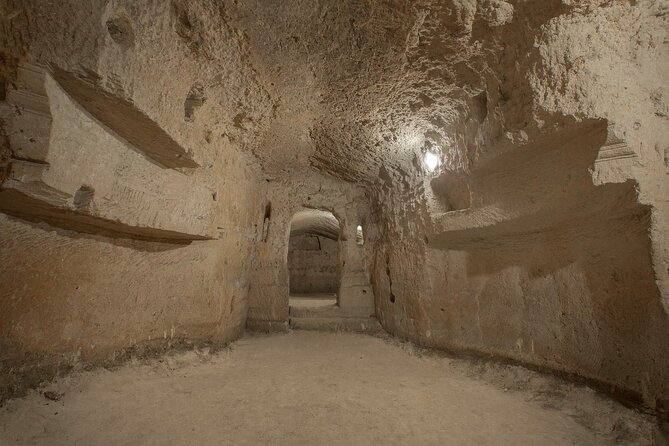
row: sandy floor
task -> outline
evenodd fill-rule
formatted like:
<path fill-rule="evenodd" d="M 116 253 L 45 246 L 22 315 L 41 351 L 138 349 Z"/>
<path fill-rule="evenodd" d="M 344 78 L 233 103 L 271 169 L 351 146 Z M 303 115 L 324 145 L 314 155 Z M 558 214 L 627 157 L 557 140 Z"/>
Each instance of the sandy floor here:
<path fill-rule="evenodd" d="M 383 444 L 424 445 L 551 445 L 652 444 L 649 420 L 585 388 L 578 388 L 518 367 L 500 366 L 423 354 L 407 345 L 363 335 L 308 332 L 293 332 L 283 335 L 247 336 L 220 353 L 193 352 L 182 353 L 146 362 L 134 362 L 114 371 L 102 370 L 71 375 L 41 390 L 64 394 L 59 401 L 52 401 L 36 390 L 24 399 L 9 401 L 0 411 L 0 445 L 254 445 L 258 444 L 363 445 Z"/>

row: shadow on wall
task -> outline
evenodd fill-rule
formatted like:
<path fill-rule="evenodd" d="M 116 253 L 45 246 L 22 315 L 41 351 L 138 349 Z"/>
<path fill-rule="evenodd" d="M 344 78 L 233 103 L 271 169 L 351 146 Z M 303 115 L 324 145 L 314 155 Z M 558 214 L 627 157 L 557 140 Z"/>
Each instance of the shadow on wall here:
<path fill-rule="evenodd" d="M 120 95 L 113 95 L 100 86 L 101 80 L 96 73 L 76 74 L 54 67 L 52 71 L 53 77 L 64 90 L 84 109 L 92 116 L 127 141 L 149 159 L 166 168 L 192 168 L 199 167 L 197 163 L 191 159 L 191 155 L 181 146 L 155 122 L 134 106 L 134 104 Z M 198 97 L 203 100 L 201 92 Z"/>
<path fill-rule="evenodd" d="M 164 240 L 156 239 L 148 240 L 143 238 L 121 237 L 116 237 L 114 232 L 105 232 L 96 227 L 95 231 L 87 232 L 81 232 L 56 225 L 51 222 L 48 223 L 28 218 L 15 217 L 7 214 L 8 220 L 18 222 L 36 229 L 47 232 L 52 232 L 60 236 L 75 240 L 91 240 L 120 247 L 130 248 L 137 251 L 148 252 L 159 252 L 177 250 L 192 244 L 193 240 L 180 240 L 172 239 Z"/>
<path fill-rule="evenodd" d="M 179 245 L 195 240 L 210 240 L 216 237 L 210 221 L 213 197 L 209 189 L 195 184 L 187 175 L 157 165 L 156 158 L 150 163 L 142 163 L 152 155 L 174 161 L 172 167 L 182 166 L 179 161 L 186 152 L 179 146 L 155 148 L 170 138 L 157 124 L 149 120 L 127 100 L 109 93 L 97 84 L 98 78 L 86 80 L 56 68 L 50 74 L 44 66 L 22 63 L 18 66 L 16 79 L 0 108 L 9 151 L 8 164 L 0 185 L 0 208 L 4 213 L 33 222 L 46 222 L 56 227 L 81 233 L 97 234 L 116 239 L 140 239 L 153 242 L 172 242 Z M 142 128 L 142 133 L 134 133 L 123 125 L 128 118 Z M 137 186 L 146 177 L 153 187 Z M 135 139 L 120 138 L 128 131 L 133 134 Z M 133 141 L 148 145 L 132 146 Z"/>
<path fill-rule="evenodd" d="M 440 205 L 441 211 L 446 212 L 468 209 L 471 205 L 471 192 L 467 177 L 461 174 L 446 174 L 433 179 L 430 184 L 436 198 Z"/>
<path fill-rule="evenodd" d="M 650 210 L 630 197 L 627 214 L 611 216 L 611 212 L 601 212 L 566 226 L 545 231 L 507 237 L 496 247 L 473 246 L 464 250 L 466 274 L 463 279 L 454 279 L 446 289 L 450 297 L 441 297 L 438 304 L 457 316 L 450 321 L 449 337 L 501 353 L 506 352 L 540 363 L 600 380 L 620 389 L 632 390 L 637 398 L 666 409 L 669 395 L 669 344 L 665 341 L 669 328 L 669 318 L 662 307 L 659 291 L 654 280 L 649 236 Z M 614 189 L 623 189 L 632 185 L 615 185 Z M 462 313 L 462 308 L 469 308 L 469 314 Z"/>
<path fill-rule="evenodd" d="M 469 209 L 434 215 L 436 232 L 429 236 L 426 248 L 404 240 L 391 242 L 389 251 L 377 254 L 376 279 L 382 295 L 378 300 L 383 326 L 395 333 L 435 347 L 484 352 L 589 378 L 661 410 L 669 404 L 669 344 L 665 335 L 669 330 L 669 318 L 662 306 L 653 269 L 649 234 L 651 208 L 638 202 L 635 181 L 594 186 L 591 171 L 607 139 L 606 122 L 584 122 L 529 146 L 505 153 L 471 173 L 469 181 L 473 206 Z"/>

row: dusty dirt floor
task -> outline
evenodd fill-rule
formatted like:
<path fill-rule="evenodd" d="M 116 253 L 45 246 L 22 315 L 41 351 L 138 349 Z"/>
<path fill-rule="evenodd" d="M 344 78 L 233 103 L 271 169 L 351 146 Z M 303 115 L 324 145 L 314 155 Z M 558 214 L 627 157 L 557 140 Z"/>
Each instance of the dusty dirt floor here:
<path fill-rule="evenodd" d="M 9 401 L 0 411 L 0 445 L 252 445 L 261 444 L 360 445 L 382 444 L 427 445 L 562 445 L 653 444 L 651 419 L 601 396 L 587 388 L 576 386 L 519 367 L 443 357 L 393 340 L 354 334 L 310 332 L 293 332 L 277 335 L 249 335 L 220 352 L 192 351 L 150 360 L 137 360 L 116 369 L 74 373 L 22 399 Z"/>

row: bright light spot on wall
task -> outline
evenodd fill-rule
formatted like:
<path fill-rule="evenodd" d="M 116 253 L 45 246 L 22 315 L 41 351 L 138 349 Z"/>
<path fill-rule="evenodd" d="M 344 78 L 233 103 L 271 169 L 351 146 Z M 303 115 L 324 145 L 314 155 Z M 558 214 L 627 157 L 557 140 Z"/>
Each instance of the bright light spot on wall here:
<path fill-rule="evenodd" d="M 432 152 L 426 152 L 424 155 L 424 162 L 429 172 L 433 172 L 439 166 L 440 162 L 438 155 Z"/>
<path fill-rule="evenodd" d="M 356 229 L 356 243 L 361 246 L 364 244 L 363 231 L 363 229 L 361 225 L 358 225 Z"/>

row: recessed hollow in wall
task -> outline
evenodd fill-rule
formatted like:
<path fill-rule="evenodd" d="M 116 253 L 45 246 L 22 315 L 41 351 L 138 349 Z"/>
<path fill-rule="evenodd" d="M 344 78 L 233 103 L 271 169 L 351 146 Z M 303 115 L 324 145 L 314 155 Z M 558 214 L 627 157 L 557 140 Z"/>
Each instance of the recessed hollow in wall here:
<path fill-rule="evenodd" d="M 94 188 L 84 185 L 82 185 L 75 193 L 73 201 L 73 207 L 77 210 L 81 210 L 85 209 L 89 207 L 92 201 L 94 194 Z"/>
<path fill-rule="evenodd" d="M 198 16 L 187 6 L 190 6 L 189 2 L 178 0 L 172 0 L 172 14 L 174 18 L 174 28 L 176 33 L 186 44 L 191 51 L 195 52 L 199 52 L 201 48 L 203 40 L 203 27 L 202 22 Z"/>
<path fill-rule="evenodd" d="M 263 225 L 262 234 L 261 238 L 263 242 L 267 241 L 268 234 L 271 215 L 271 202 L 267 202 L 264 207 Z"/>
<path fill-rule="evenodd" d="M 473 103 L 472 112 L 474 116 L 478 119 L 479 123 L 483 123 L 487 117 L 488 113 L 488 102 L 487 93 L 488 92 L 484 91 L 473 97 Z"/>
<path fill-rule="evenodd" d="M 356 229 L 356 244 L 363 247 L 364 243 L 363 229 L 361 225 L 358 225 Z"/>
<path fill-rule="evenodd" d="M 390 269 L 389 259 L 386 259 L 386 274 L 388 281 L 389 299 L 391 303 L 395 303 L 395 295 L 393 294 L 392 287 L 392 281 Z"/>
<path fill-rule="evenodd" d="M 131 48 L 134 44 L 134 34 L 130 20 L 124 15 L 109 19 L 106 23 L 106 27 L 109 35 L 113 41 L 123 48 Z"/>
<path fill-rule="evenodd" d="M 438 201 L 442 211 L 447 212 L 466 209 L 470 208 L 471 204 L 471 193 L 467 177 L 461 174 L 449 172 L 445 172 L 441 175 L 433 179 L 430 183 L 432 190 Z"/>
<path fill-rule="evenodd" d="M 185 121 L 190 122 L 194 121 L 194 116 L 196 109 L 203 105 L 206 100 L 204 93 L 204 88 L 201 84 L 195 83 L 191 88 L 188 94 L 184 103 L 184 117 Z"/>

